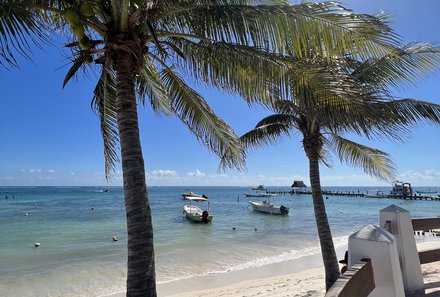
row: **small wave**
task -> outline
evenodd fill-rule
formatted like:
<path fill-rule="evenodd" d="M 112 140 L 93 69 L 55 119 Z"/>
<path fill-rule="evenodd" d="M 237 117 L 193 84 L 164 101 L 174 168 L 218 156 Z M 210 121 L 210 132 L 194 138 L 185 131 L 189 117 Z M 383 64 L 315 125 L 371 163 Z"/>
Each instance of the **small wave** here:
<path fill-rule="evenodd" d="M 278 255 L 265 257 L 261 257 L 248 261 L 224 268 L 210 270 L 206 272 L 193 274 L 181 275 L 177 277 L 169 277 L 157 282 L 158 284 L 162 284 L 180 280 L 182 280 L 200 277 L 211 275 L 221 274 L 253 268 L 278 263 L 299 259 L 303 257 L 316 255 L 320 253 L 320 246 L 316 244 L 301 248 L 300 250 L 292 250 L 282 253 Z M 340 237 L 333 238 L 335 248 L 342 247 L 347 244 L 348 236 L 344 236 Z"/>

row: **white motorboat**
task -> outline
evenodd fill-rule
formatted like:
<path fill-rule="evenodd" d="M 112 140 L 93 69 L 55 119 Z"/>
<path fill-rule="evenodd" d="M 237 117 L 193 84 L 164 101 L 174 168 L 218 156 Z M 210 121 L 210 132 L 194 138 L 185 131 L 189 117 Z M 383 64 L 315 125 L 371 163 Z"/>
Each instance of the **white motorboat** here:
<path fill-rule="evenodd" d="M 276 196 L 276 194 L 268 193 L 266 187 L 265 189 L 263 185 L 259 185 L 258 187 L 252 187 L 251 190 L 255 191 L 250 193 L 245 193 L 245 196 L 248 197 L 258 197 L 263 198 L 272 197 Z"/>
<path fill-rule="evenodd" d="M 282 215 L 287 215 L 289 212 L 289 208 L 285 206 L 281 205 L 275 205 L 271 202 L 267 200 L 263 201 L 249 201 L 249 202 L 253 209 L 255 211 L 273 214 Z"/>
<path fill-rule="evenodd" d="M 184 205 L 183 210 L 183 212 L 187 218 L 195 222 L 201 222 L 207 224 L 211 222 L 213 218 L 213 216 L 209 214 L 209 205 L 210 205 L 208 200 L 207 198 L 199 197 L 190 197 L 188 196 L 184 199 L 189 200 L 190 204 L 188 205 Z M 193 202 L 206 202 L 208 201 L 208 206 L 207 210 L 202 210 L 200 207 L 193 205 Z"/>
<path fill-rule="evenodd" d="M 264 186 L 265 185 L 260 185 L 257 187 L 252 187 L 251 190 L 258 191 L 267 191 L 266 187 L 265 189 Z"/>
<path fill-rule="evenodd" d="M 187 199 L 188 197 L 191 198 L 203 198 L 207 199 L 209 198 L 205 195 L 204 194 L 200 195 L 195 193 L 191 191 L 187 193 L 183 193 L 181 194 L 183 198 L 183 199 Z"/>
<path fill-rule="evenodd" d="M 402 197 L 404 198 L 413 196 L 413 191 L 410 183 L 397 181 L 394 184 L 392 189 L 390 193 L 390 196 L 397 197 Z"/>

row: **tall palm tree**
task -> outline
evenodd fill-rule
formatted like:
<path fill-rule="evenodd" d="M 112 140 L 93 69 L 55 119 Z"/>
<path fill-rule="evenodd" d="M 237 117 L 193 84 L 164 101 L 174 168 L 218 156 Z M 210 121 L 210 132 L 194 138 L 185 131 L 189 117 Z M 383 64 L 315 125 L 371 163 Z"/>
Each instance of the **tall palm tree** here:
<path fill-rule="evenodd" d="M 389 88 L 401 88 L 414 83 L 437 68 L 440 62 L 440 50 L 427 44 L 413 43 L 408 45 L 399 47 L 383 56 L 360 61 L 347 56 L 330 61 L 317 56 L 312 60 L 304 60 L 301 75 L 296 72 L 297 63 L 287 71 L 285 75 L 291 86 L 287 99 L 276 101 L 272 107 L 275 113 L 261 120 L 254 129 L 243 135 L 241 139 L 247 150 L 255 147 L 273 144 L 282 136 L 291 135 L 295 132 L 302 136 L 303 149 L 309 161 L 309 173 L 315 216 L 326 275 L 326 290 L 330 288 L 339 276 L 339 269 L 322 193 L 320 179 L 319 162 L 329 165 L 329 153 L 332 149 L 340 160 L 361 168 L 367 173 L 380 179 L 389 181 L 393 178 L 395 171 L 389 155 L 382 151 L 349 140 L 343 137 L 345 133 L 352 132 L 370 139 L 384 136 L 398 141 L 407 131 L 409 126 L 421 120 L 426 120 L 440 125 L 440 105 L 413 99 L 395 100 Z"/>
<path fill-rule="evenodd" d="M 340 54 L 362 48 L 365 54 L 379 55 L 387 51 L 397 37 L 380 16 L 356 15 L 334 2 L 291 6 L 283 0 L 262 1 L 263 5 L 258 5 L 259 1 L 247 0 L 192 0 L 186 1 L 168 0 L 164 1 L 90 0 L 38 0 L 34 6 L 47 12 L 56 28 L 72 32 L 74 37 L 67 46 L 72 50 L 72 66 L 68 72 L 64 84 L 77 74 L 77 70 L 96 67 L 100 77 L 94 92 L 94 106 L 101 120 L 101 129 L 104 141 L 104 153 L 106 160 L 106 175 L 110 176 L 118 159 L 117 147 L 120 142 L 128 236 L 128 253 L 127 296 L 156 296 L 152 222 L 145 177 L 145 169 L 139 135 L 137 104 L 149 104 L 155 112 L 177 115 L 203 144 L 220 156 L 229 155 L 228 165 L 240 167 L 243 163 L 243 153 L 241 145 L 232 129 L 214 114 L 204 99 L 186 83 L 179 72 L 183 72 L 196 79 L 225 90 L 238 93 L 250 102 L 257 100 L 269 104 L 273 99 L 271 86 L 262 74 L 265 67 L 274 61 L 259 61 L 252 58 L 253 54 L 261 51 L 279 53 L 296 51 L 296 47 L 306 45 L 312 49 L 332 54 Z M 302 30 L 306 25 L 311 27 L 306 35 Z M 337 37 L 339 44 L 332 42 Z"/>

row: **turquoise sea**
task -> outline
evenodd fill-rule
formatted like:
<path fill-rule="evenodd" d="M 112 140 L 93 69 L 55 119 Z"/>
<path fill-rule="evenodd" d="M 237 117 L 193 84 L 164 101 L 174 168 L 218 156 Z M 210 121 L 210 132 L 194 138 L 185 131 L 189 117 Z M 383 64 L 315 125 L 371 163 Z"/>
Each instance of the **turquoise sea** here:
<path fill-rule="evenodd" d="M 124 205 L 122 188 L 112 187 L 105 193 L 102 187 L 0 187 L 0 296 L 16 297 L 37 296 L 103 296 L 124 290 L 126 257 L 126 231 Z M 184 187 L 148 187 L 153 215 L 157 281 L 163 283 L 206 275 L 223 273 L 295 259 L 320 253 L 310 195 L 278 196 L 275 203 L 290 206 L 290 216 L 273 216 L 253 212 L 249 207 L 248 200 L 244 195 L 249 187 L 192 187 L 191 191 L 207 195 L 211 202 L 211 213 L 215 216 L 211 225 L 195 224 L 186 220 L 182 214 L 183 202 L 180 194 L 189 190 Z M 440 216 L 440 202 L 332 196 L 325 200 L 336 247 L 346 246 L 348 236 L 367 223 L 378 224 L 378 211 L 393 203 L 410 211 L 413 217 Z M 390 188 L 340 187 L 326 187 L 325 190 L 359 192 L 382 190 L 389 192 Z M 267 187 L 273 191 L 289 191 L 287 187 Z M 419 190 L 430 191 L 438 189 L 424 187 Z M 37 241 L 42 245 L 37 248 L 33 246 Z M 112 241 L 113 236 L 119 238 L 117 242 Z"/>

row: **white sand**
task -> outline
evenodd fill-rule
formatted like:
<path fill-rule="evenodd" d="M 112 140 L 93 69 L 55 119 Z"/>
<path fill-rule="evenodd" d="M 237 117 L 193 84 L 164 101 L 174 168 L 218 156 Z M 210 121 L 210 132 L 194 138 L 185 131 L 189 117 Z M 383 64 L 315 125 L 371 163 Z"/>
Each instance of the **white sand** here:
<path fill-rule="evenodd" d="M 207 296 L 214 297 L 218 296 L 227 297 L 273 296 L 306 297 L 323 297 L 325 292 L 324 271 L 322 267 L 322 260 L 320 254 L 303 257 L 299 259 L 277 263 L 241 270 L 220 274 L 216 274 L 188 279 L 179 280 L 168 283 L 157 284 L 158 297 L 184 297 Z M 338 257 L 342 257 L 347 247 L 343 247 L 337 250 Z M 126 294 L 122 292 L 109 296 L 116 297 L 122 297 Z"/>
<path fill-rule="evenodd" d="M 288 275 L 260 279 L 256 279 L 218 288 L 198 291 L 188 292 L 180 294 L 170 295 L 170 297 L 229 297 L 227 296 L 240 297 L 267 296 L 274 297 L 322 297 L 325 295 L 324 276 L 324 272 L 322 268 L 316 268 Z M 426 297 L 440 297 L 440 262 L 429 263 L 422 265 L 422 269 L 424 278 Z"/>
<path fill-rule="evenodd" d="M 218 288 L 172 295 L 169 297 L 204 297 L 208 296 L 213 297 L 224 297 L 233 296 L 248 297 L 255 296 L 292 297 L 321 297 L 325 295 L 324 272 L 322 268 L 317 268 L 288 275 L 260 279 L 256 279 Z"/>
<path fill-rule="evenodd" d="M 323 297 L 325 293 L 324 270 L 321 266 L 319 257 L 313 256 L 309 256 L 299 261 L 297 260 L 273 264 L 255 268 L 223 274 L 203 277 L 188 280 L 184 280 L 158 285 L 158 296 L 163 297 L 249 297 L 257 296 L 262 297 Z M 421 265 L 424 278 L 426 297 L 440 297 L 440 261 L 428 264 Z M 125 296 L 124 292 L 111 296 L 116 297 Z M 337 251 L 339 257 L 344 250 L 341 249 Z M 309 270 L 310 264 L 313 268 Z"/>
<path fill-rule="evenodd" d="M 424 280 L 425 288 L 425 292 L 427 297 L 440 297 L 440 262 L 435 262 L 428 264 L 424 264 L 421 266 Z"/>
<path fill-rule="evenodd" d="M 185 280 L 181 280 L 157 285 L 158 296 L 162 297 L 217 296 L 238 296 L 242 297 L 255 296 L 279 296 L 300 297 L 323 296 L 325 287 L 324 274 L 321 257 L 320 253 L 315 255 L 302 257 L 298 259 L 235 271 L 227 273 L 204 276 Z M 336 250 L 338 257 L 342 258 L 347 247 L 343 247 Z"/>

